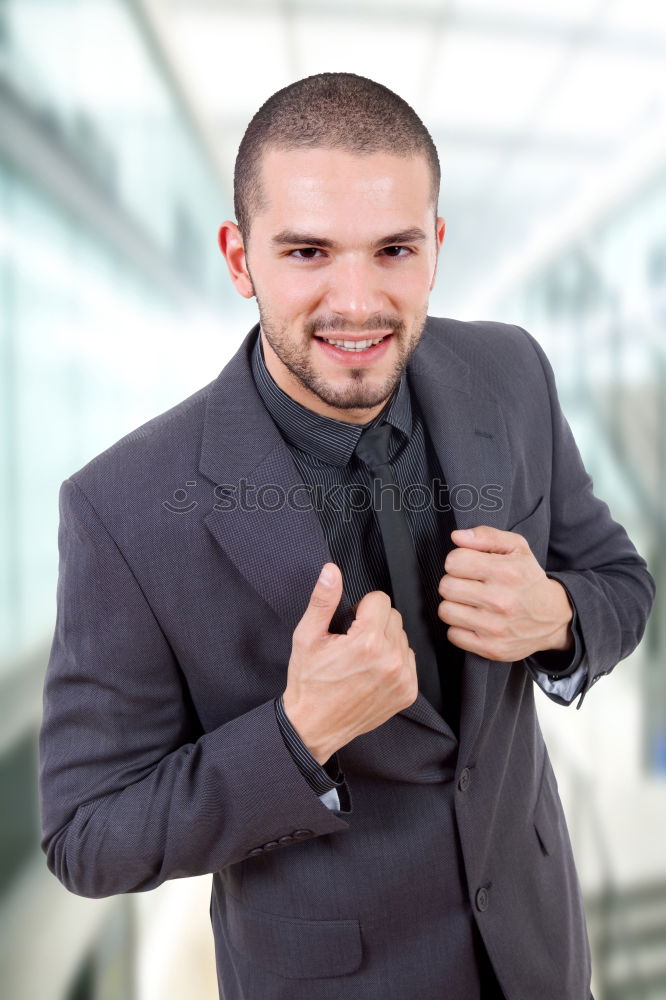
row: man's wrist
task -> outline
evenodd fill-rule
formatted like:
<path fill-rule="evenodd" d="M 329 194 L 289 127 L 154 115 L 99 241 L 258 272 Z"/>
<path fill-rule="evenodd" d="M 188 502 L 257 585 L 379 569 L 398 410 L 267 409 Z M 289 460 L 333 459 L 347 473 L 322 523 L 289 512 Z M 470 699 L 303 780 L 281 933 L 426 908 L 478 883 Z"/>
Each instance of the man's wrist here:
<path fill-rule="evenodd" d="M 552 600 L 556 618 L 560 619 L 561 623 L 558 629 L 554 634 L 552 640 L 545 649 L 548 650 L 565 652 L 574 649 L 574 639 L 571 627 L 574 615 L 573 607 L 565 588 L 556 580 L 549 578 L 548 583 L 553 595 Z"/>
<path fill-rule="evenodd" d="M 297 707 L 290 700 L 288 692 L 286 689 L 281 696 L 281 703 L 283 711 L 292 727 L 298 735 L 302 742 L 309 752 L 322 767 L 337 749 L 313 733 Z"/>

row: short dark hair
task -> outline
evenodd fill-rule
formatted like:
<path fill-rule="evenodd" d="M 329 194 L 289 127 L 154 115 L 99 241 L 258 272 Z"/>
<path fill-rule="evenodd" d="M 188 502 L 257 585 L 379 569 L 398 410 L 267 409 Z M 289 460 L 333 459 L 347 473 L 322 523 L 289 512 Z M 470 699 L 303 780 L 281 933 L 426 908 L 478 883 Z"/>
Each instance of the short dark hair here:
<path fill-rule="evenodd" d="M 262 195 L 260 173 L 262 156 L 267 149 L 326 148 L 343 150 L 361 155 L 385 151 L 401 157 L 424 154 L 431 171 L 433 204 L 437 206 L 441 173 L 437 151 L 428 130 L 408 103 L 385 86 L 356 74 L 327 72 L 301 79 L 276 92 L 260 108 L 249 123 L 239 147 L 234 170 L 234 205 L 237 222 L 243 238 L 247 241 L 252 213 L 262 206 Z"/>

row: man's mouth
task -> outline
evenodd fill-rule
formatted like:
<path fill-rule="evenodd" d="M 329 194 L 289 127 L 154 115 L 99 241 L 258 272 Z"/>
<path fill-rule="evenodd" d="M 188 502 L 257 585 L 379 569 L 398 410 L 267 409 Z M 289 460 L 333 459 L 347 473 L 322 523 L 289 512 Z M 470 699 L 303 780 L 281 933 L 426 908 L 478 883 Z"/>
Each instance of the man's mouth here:
<path fill-rule="evenodd" d="M 354 359 L 370 361 L 383 355 L 387 348 L 389 342 L 393 336 L 393 331 L 381 335 L 371 336 L 353 336 L 327 337 L 317 334 L 315 338 L 330 357 L 341 362 L 345 359 L 351 360 L 353 354 Z"/>
<path fill-rule="evenodd" d="M 360 351 L 365 350 L 382 342 L 384 338 L 383 336 L 375 339 L 367 339 L 355 341 L 347 339 L 332 339 L 323 337 L 319 338 L 332 345 L 346 351 Z"/>

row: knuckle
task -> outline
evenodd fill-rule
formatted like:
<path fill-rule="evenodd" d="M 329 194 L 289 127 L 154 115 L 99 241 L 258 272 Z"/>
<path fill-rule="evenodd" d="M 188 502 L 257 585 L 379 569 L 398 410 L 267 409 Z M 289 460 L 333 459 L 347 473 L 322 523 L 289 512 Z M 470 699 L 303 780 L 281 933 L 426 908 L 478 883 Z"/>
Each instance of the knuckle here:
<path fill-rule="evenodd" d="M 511 599 L 508 593 L 502 590 L 497 590 L 490 596 L 489 605 L 492 611 L 501 614 L 506 614 L 510 611 L 511 603 Z"/>
<path fill-rule="evenodd" d="M 447 555 L 445 559 L 444 566 L 445 572 L 448 573 L 452 572 L 457 566 L 459 558 L 459 550 L 454 548 Z"/>
<path fill-rule="evenodd" d="M 314 593 L 311 598 L 309 603 L 311 607 L 318 608 L 324 608 L 328 607 L 330 602 L 322 594 L 318 593 Z"/>
<path fill-rule="evenodd" d="M 373 603 L 377 605 L 377 610 L 384 609 L 387 605 L 391 607 L 391 600 L 388 594 L 383 591 L 378 590 L 371 592 Z"/>
<path fill-rule="evenodd" d="M 459 627 L 455 626 L 449 626 L 447 630 L 447 637 L 449 641 L 456 645 L 460 643 L 462 639 L 462 631 Z"/>
<path fill-rule="evenodd" d="M 513 562 L 507 561 L 503 567 L 503 580 L 507 585 L 511 586 L 519 584 L 522 580 L 523 574 L 519 566 Z"/>
<path fill-rule="evenodd" d="M 292 647 L 298 649 L 304 649 L 307 643 L 307 634 L 303 625 L 300 621 L 293 632 L 292 639 Z"/>
<path fill-rule="evenodd" d="M 403 619 L 401 614 L 396 608 L 392 608 L 390 614 L 391 621 L 397 625 L 400 630 L 403 626 Z"/>
<path fill-rule="evenodd" d="M 528 540 L 523 534 L 517 533 L 516 538 L 518 542 L 517 550 L 521 555 L 523 557 L 531 552 L 530 544 Z"/>
<path fill-rule="evenodd" d="M 401 656 L 397 654 L 387 658 L 384 662 L 383 666 L 385 674 L 391 679 L 395 681 L 400 679 L 403 672 L 403 660 Z"/>
<path fill-rule="evenodd" d="M 502 622 L 495 619 L 492 619 L 486 626 L 486 632 L 495 640 L 501 639 L 504 633 L 504 627 Z"/>
<path fill-rule="evenodd" d="M 371 658 L 377 657 L 381 652 L 383 644 L 383 635 L 380 635 L 379 629 L 371 628 L 366 631 L 363 636 L 362 647 L 364 654 Z"/>
<path fill-rule="evenodd" d="M 446 607 L 446 601 L 442 601 L 438 606 L 437 612 L 439 619 L 446 623 L 446 616 L 447 612 Z"/>

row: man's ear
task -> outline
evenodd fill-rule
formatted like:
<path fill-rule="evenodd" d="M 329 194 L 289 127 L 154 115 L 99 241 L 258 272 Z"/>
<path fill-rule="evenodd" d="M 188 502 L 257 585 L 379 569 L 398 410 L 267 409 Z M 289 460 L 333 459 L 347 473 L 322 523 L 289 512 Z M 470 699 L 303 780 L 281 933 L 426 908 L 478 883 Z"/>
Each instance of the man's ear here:
<path fill-rule="evenodd" d="M 444 218 L 438 217 L 436 220 L 436 256 L 435 265 L 430 286 L 430 290 L 432 290 L 435 284 L 440 251 L 445 235 L 446 223 Z"/>
<path fill-rule="evenodd" d="M 243 239 L 237 224 L 230 219 L 222 223 L 218 233 L 218 241 L 220 249 L 225 258 L 232 281 L 239 294 L 248 299 L 254 297 L 254 289 L 247 265 Z"/>

